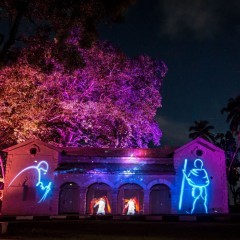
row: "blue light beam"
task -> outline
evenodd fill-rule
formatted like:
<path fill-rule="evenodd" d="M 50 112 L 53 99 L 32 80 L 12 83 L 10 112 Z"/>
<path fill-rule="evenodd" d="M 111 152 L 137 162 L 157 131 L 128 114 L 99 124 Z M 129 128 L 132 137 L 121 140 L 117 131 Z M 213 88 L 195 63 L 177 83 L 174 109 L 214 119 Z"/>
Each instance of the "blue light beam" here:
<path fill-rule="evenodd" d="M 192 188 L 192 193 L 193 201 L 192 205 L 191 214 L 195 211 L 195 206 L 197 202 L 200 198 L 203 200 L 203 204 L 205 212 L 206 213 L 208 213 L 207 202 L 208 196 L 207 191 L 207 187 L 210 183 L 207 172 L 203 167 L 203 161 L 200 159 L 196 159 L 194 162 L 194 168 L 190 170 L 190 171 L 187 176 L 186 171 L 186 158 L 185 160 L 184 167 L 182 171 L 183 173 L 183 177 L 180 195 L 179 206 L 179 210 L 181 210 L 182 204 L 182 200 L 183 196 L 185 179 L 186 179 L 188 183 Z"/>
<path fill-rule="evenodd" d="M 42 172 L 45 175 L 48 171 L 49 167 L 48 163 L 45 161 L 40 161 L 37 166 L 32 165 L 28 167 L 25 168 L 18 173 L 12 180 L 8 186 L 9 188 L 12 184 L 17 178 L 19 176 L 26 171 L 32 169 L 37 170 L 38 180 L 37 184 L 36 182 L 36 187 L 38 187 L 39 186 L 42 191 L 45 191 L 42 197 L 38 202 L 39 203 L 40 203 L 45 200 L 47 196 L 51 189 L 52 182 L 49 182 L 47 186 L 44 186 L 43 182 L 41 180 Z"/>
<path fill-rule="evenodd" d="M 182 206 L 183 195 L 185 183 L 185 176 L 184 172 L 186 171 L 187 163 L 187 159 L 185 159 L 184 163 L 184 167 L 182 171 L 183 171 L 183 175 L 182 180 L 181 189 L 179 203 L 179 210 L 181 210 Z"/>

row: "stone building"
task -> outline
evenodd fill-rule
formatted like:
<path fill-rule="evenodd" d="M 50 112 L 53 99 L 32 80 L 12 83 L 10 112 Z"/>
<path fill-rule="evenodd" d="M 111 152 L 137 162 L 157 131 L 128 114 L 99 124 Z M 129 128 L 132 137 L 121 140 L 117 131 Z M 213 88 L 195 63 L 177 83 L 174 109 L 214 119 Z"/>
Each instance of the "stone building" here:
<path fill-rule="evenodd" d="M 225 158 L 224 152 L 217 147 L 201 138 L 198 138 L 177 149 L 168 147 L 152 149 L 80 148 L 61 148 L 36 140 L 30 140 L 4 150 L 8 153 L 3 196 L 2 215 L 50 215 L 73 214 L 83 215 L 92 214 L 110 214 L 114 215 L 131 214 L 157 215 L 164 214 L 173 214 L 224 213 L 228 213 L 228 199 Z"/>

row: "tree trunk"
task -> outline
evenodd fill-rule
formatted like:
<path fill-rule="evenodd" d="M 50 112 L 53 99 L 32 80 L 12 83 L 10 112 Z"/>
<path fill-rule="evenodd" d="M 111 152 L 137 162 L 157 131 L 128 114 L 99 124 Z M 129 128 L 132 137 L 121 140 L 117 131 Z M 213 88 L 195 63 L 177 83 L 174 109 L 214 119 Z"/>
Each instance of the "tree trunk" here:
<path fill-rule="evenodd" d="M 6 60 L 7 53 L 8 53 L 10 48 L 12 47 L 15 42 L 17 33 L 18 33 L 19 27 L 25 11 L 26 11 L 28 4 L 28 2 L 26 1 L 22 1 L 19 5 L 17 9 L 16 17 L 15 17 L 9 33 L 9 37 L 8 38 L 4 44 L 1 50 L 0 55 L 0 64 L 2 65 Z"/>

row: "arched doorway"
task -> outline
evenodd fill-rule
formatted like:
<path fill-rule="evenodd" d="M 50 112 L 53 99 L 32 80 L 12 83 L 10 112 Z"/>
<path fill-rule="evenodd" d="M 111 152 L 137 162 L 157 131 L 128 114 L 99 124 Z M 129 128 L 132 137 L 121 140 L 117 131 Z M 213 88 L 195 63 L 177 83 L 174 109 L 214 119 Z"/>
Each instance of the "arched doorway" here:
<path fill-rule="evenodd" d="M 150 214 L 167 214 L 171 213 L 171 195 L 170 190 L 168 186 L 163 184 L 156 184 L 151 188 L 150 195 L 150 202 L 149 200 L 150 208 Z"/>
<path fill-rule="evenodd" d="M 118 210 L 118 214 L 125 214 L 129 215 L 136 214 L 143 214 L 143 201 L 144 193 L 143 188 L 136 184 L 129 183 L 131 184 L 125 184 L 120 187 L 118 193 L 118 204 L 117 208 Z M 131 201 L 133 198 L 133 202 L 135 209 L 135 211 L 130 213 L 129 212 L 128 204 L 130 203 L 129 200 Z"/>
<path fill-rule="evenodd" d="M 89 214 L 97 214 L 98 207 L 94 207 L 95 203 L 96 205 L 96 200 L 98 200 L 103 197 L 106 202 L 106 210 L 104 214 L 109 214 L 111 213 L 112 197 L 112 190 L 110 186 L 104 183 L 96 183 L 94 184 L 93 184 L 88 187 L 86 203 L 87 204 L 86 213 Z"/>
<path fill-rule="evenodd" d="M 77 184 L 75 183 L 70 182 L 63 185 L 61 187 L 59 195 L 59 212 L 60 214 L 67 213 L 73 214 L 74 213 L 78 213 L 79 211 L 79 205 L 80 201 L 79 196 L 80 198 L 79 188 Z"/>

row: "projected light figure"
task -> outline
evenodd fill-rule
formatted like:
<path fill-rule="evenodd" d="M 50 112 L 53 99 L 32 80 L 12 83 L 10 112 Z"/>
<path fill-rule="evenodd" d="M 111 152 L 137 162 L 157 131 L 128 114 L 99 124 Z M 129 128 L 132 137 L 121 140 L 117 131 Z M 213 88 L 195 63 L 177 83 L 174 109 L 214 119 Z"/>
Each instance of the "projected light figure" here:
<path fill-rule="evenodd" d="M 137 212 L 135 211 L 139 212 L 139 205 L 137 200 L 135 196 L 134 198 L 126 199 L 124 199 L 124 201 L 126 204 L 124 205 L 123 214 L 129 215 L 133 215 Z"/>
<path fill-rule="evenodd" d="M 43 190 L 43 194 L 41 198 L 38 202 L 39 203 L 40 203 L 45 200 L 47 196 L 51 189 L 51 182 L 47 183 L 49 184 L 45 186 L 44 185 L 41 178 L 43 173 L 45 175 L 48 171 L 49 167 L 48 163 L 45 161 L 40 161 L 37 166 L 32 165 L 28 167 L 25 168 L 18 173 L 13 179 L 8 186 L 9 188 L 15 180 L 21 175 L 27 171 L 32 169 L 37 171 L 37 180 L 36 187 L 39 187 L 42 192 Z"/>
<path fill-rule="evenodd" d="M 97 199 L 95 197 L 91 202 L 91 207 L 90 205 L 91 214 L 93 214 L 94 210 L 94 208 L 97 208 L 97 210 L 96 214 L 99 215 L 104 215 L 107 213 L 105 212 L 110 213 L 111 213 L 111 208 L 107 197 L 105 196 L 103 197 L 101 197 Z"/>
<path fill-rule="evenodd" d="M 4 183 L 5 176 L 4 171 L 4 167 L 3 162 L 1 156 L 0 157 L 0 162 L 1 170 L 0 168 L 3 180 Z"/>
<path fill-rule="evenodd" d="M 207 186 L 208 186 L 210 182 L 209 181 L 208 175 L 206 171 L 203 167 L 203 161 L 200 159 L 196 159 L 194 162 L 194 167 L 196 168 L 191 169 L 189 173 L 187 174 L 186 172 L 187 160 L 185 160 L 184 167 L 182 171 L 183 173 L 183 177 L 181 190 L 179 204 L 179 210 L 181 210 L 184 187 L 185 179 L 192 188 L 192 192 L 193 202 L 191 212 L 191 214 L 194 213 L 196 204 L 199 200 L 203 201 L 203 206 L 206 214 L 207 212 L 208 214 L 207 203 Z"/>

